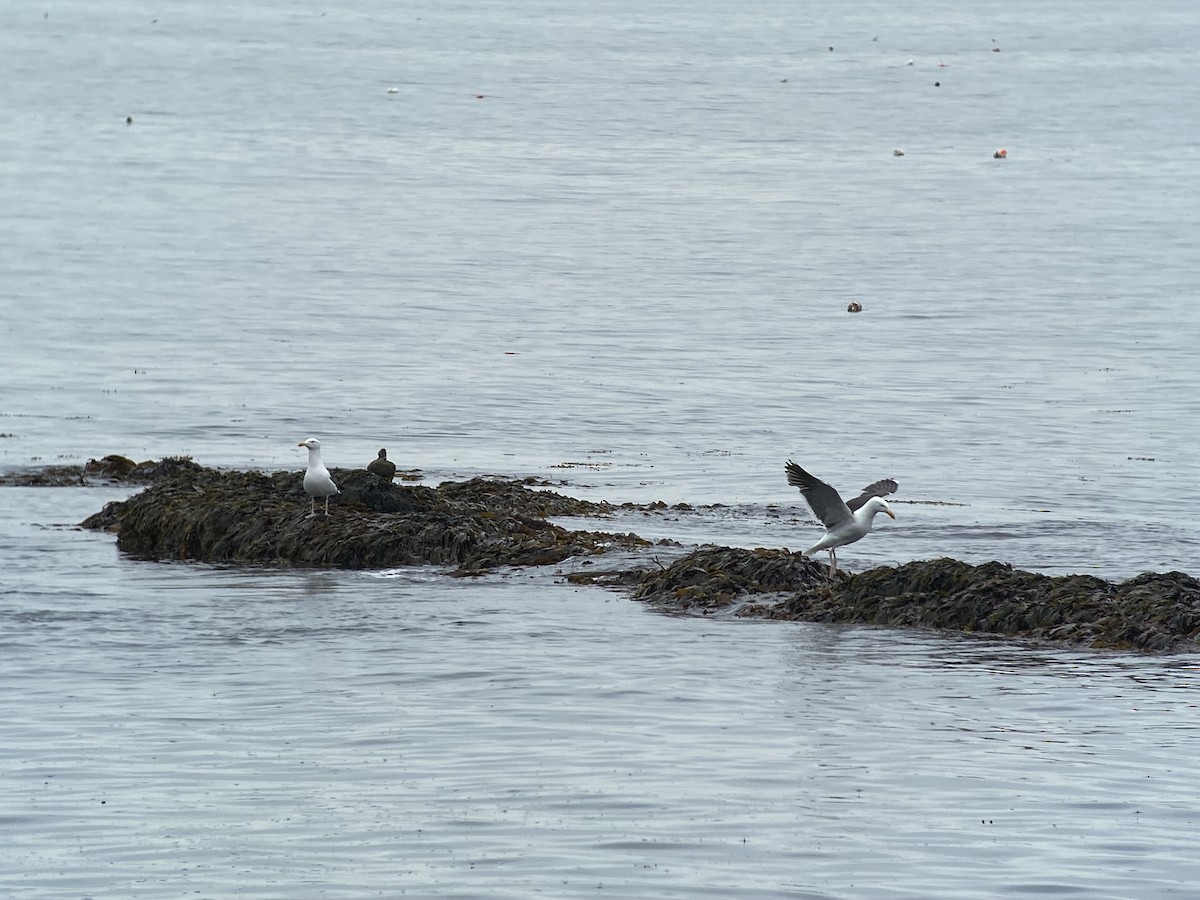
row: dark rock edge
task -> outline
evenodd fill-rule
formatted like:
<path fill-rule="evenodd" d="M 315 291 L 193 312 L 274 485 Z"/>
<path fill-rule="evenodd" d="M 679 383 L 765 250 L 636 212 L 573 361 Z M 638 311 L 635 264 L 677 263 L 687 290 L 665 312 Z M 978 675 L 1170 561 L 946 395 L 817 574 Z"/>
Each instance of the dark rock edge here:
<path fill-rule="evenodd" d="M 572 557 L 597 555 L 616 548 L 643 550 L 652 544 L 636 535 L 570 530 L 547 521 L 547 517 L 605 516 L 620 508 L 661 510 L 666 505 L 600 504 L 529 487 L 531 481 L 476 479 L 430 487 L 387 484 L 364 470 L 333 470 L 342 491 L 327 516 L 311 516 L 299 473 L 219 472 L 179 458 L 156 464 L 151 486 L 127 500 L 111 503 L 81 526 L 116 531 L 119 549 L 137 558 L 351 568 L 430 564 L 452 567 L 455 575 L 480 574 L 503 565 L 554 565 Z M 1018 570 L 997 561 L 976 566 L 952 559 L 926 560 L 827 579 L 825 565 L 786 550 L 702 547 L 665 566 L 568 574 L 569 582 L 619 587 L 667 611 L 704 615 L 724 612 L 743 617 L 941 629 L 1122 650 L 1191 651 L 1200 639 L 1200 582 L 1181 572 L 1147 573 L 1117 584 L 1089 575 L 1050 576 Z"/>

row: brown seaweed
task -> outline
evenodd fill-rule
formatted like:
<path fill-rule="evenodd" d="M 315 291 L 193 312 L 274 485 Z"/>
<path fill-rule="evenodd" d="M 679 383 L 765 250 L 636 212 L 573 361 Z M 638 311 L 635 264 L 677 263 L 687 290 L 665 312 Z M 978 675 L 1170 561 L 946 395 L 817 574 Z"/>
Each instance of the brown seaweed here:
<path fill-rule="evenodd" d="M 823 565 L 785 550 L 705 548 L 680 559 L 662 571 L 643 573 L 633 596 L 671 608 L 709 613 L 729 604 L 735 597 L 774 592 L 774 602 L 749 603 L 738 608 L 737 615 L 819 622 L 859 623 L 897 627 L 919 627 L 1085 644 L 1097 648 L 1153 650 L 1194 650 L 1200 637 L 1200 582 L 1182 572 L 1147 573 L 1117 584 L 1089 575 L 1052 576 L 1019 570 L 997 561 L 976 566 L 949 558 L 913 562 L 897 567 L 880 567 L 855 575 L 830 580 L 823 576 Z"/>
<path fill-rule="evenodd" d="M 387 484 L 364 470 L 333 470 L 342 491 L 331 505 L 331 514 L 312 516 L 297 473 L 225 472 L 203 469 L 164 479 L 126 501 L 111 504 L 83 523 L 84 527 L 115 529 L 121 551 L 146 559 L 186 559 L 213 562 L 285 563 L 304 566 L 367 568 L 420 564 L 456 566 L 469 571 L 505 565 L 539 565 L 559 562 L 571 556 L 599 553 L 612 546 L 641 546 L 649 543 L 635 536 L 570 530 L 546 521 L 545 515 L 595 514 L 597 505 L 515 483 L 479 479 L 433 487 Z"/>
<path fill-rule="evenodd" d="M 534 487 L 534 480 L 476 478 L 432 487 L 386 483 L 364 470 L 333 470 L 341 489 L 328 516 L 310 516 L 300 472 L 220 472 L 181 459 L 114 467 L 127 480 L 137 471 L 155 483 L 127 500 L 110 504 L 82 524 L 117 531 L 120 550 L 140 558 L 355 568 L 432 564 L 450 567 L 455 574 L 477 574 L 500 566 L 559 564 L 572 557 L 593 557 L 612 549 L 645 550 L 651 543 L 633 534 L 571 530 L 547 520 L 552 517 L 604 517 L 619 509 L 663 510 L 666 504 L 614 505 L 581 500 Z M 786 550 L 702 547 L 664 566 L 656 560 L 641 567 L 602 571 L 580 568 L 567 576 L 571 581 L 621 587 L 637 599 L 674 612 L 937 629 L 1061 642 L 1103 648 L 1161 651 L 1195 649 L 1200 638 L 1200 582 L 1182 572 L 1148 573 L 1117 584 L 1089 575 L 1051 576 L 1019 570 L 997 561 L 976 566 L 953 559 L 926 560 L 829 579 L 824 564 Z"/>

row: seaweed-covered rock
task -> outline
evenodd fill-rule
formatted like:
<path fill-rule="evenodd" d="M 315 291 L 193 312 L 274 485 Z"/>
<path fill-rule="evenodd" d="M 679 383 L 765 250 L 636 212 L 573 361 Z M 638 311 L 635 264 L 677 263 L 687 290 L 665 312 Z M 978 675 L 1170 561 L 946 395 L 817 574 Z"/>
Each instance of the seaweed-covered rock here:
<path fill-rule="evenodd" d="M 111 454 L 98 459 L 89 459 L 83 466 L 73 465 L 53 465 L 21 470 L 0 475 L 0 485 L 47 487 L 76 486 L 118 482 L 141 483 L 151 483 L 183 473 L 203 471 L 203 467 L 189 458 L 178 456 L 139 462 L 118 454 Z"/>
<path fill-rule="evenodd" d="M 801 591 L 771 614 L 781 617 L 830 622 L 856 622 L 893 626 L 914 626 L 1084 643 L 1094 647 L 1158 650 L 1174 648 L 1200 639 L 1200 583 L 1182 573 L 1146 574 L 1117 585 L 1090 575 L 1050 576 L 1018 570 L 997 561 L 975 566 L 951 558 L 916 562 L 893 568 L 881 567 L 832 583 L 827 591 Z"/>
<path fill-rule="evenodd" d="M 83 523 L 84 527 L 117 529 L 119 548 L 137 557 L 278 563 L 351 568 L 431 563 L 477 570 L 508 564 L 548 564 L 576 555 L 602 552 L 612 545 L 639 546 L 648 543 L 635 536 L 571 531 L 548 522 L 533 513 L 548 508 L 567 515 L 575 502 L 590 512 L 593 505 L 507 483 L 482 480 L 432 487 L 386 484 L 364 470 L 334 470 L 332 474 L 342 490 L 331 505 L 331 515 L 311 516 L 299 473 L 223 472 L 200 468 L 183 471 L 122 502 L 110 505 Z"/>
<path fill-rule="evenodd" d="M 41 467 L 7 472 L 0 475 L 0 485 L 24 487 L 68 487 L 83 486 L 89 483 L 85 478 L 83 467 L 75 465 L 52 465 Z"/>
<path fill-rule="evenodd" d="M 218 472 L 179 458 L 156 464 L 110 464 L 119 477 L 155 479 L 151 487 L 125 501 L 110 504 L 82 524 L 117 531 L 120 549 L 140 557 L 358 568 L 439 563 L 467 575 L 507 564 L 542 565 L 619 548 L 644 548 L 650 543 L 634 535 L 567 530 L 546 517 L 604 516 L 617 507 L 530 488 L 528 482 L 476 478 L 435 488 L 385 483 L 365 470 L 333 470 L 342 492 L 332 500 L 330 516 L 311 516 L 300 473 Z M 1021 571 L 996 561 L 977 566 L 951 559 L 922 561 L 829 579 L 823 564 L 785 550 L 703 547 L 655 569 L 575 572 L 571 580 L 620 587 L 664 610 L 708 614 L 722 610 L 740 616 L 943 629 L 1082 644 L 1102 648 L 1153 650 L 1195 649 L 1200 642 L 1200 582 L 1181 572 L 1150 573 L 1116 584 L 1088 575 L 1050 576 Z"/>
<path fill-rule="evenodd" d="M 99 475 L 118 480 L 126 480 L 137 464 L 133 459 L 117 454 L 111 454 L 99 459 L 89 459 L 83 468 L 84 474 Z"/>
<path fill-rule="evenodd" d="M 951 559 L 919 561 L 898 567 L 882 567 L 843 578 L 827 579 L 824 565 L 787 550 L 717 548 L 700 549 L 657 571 L 601 572 L 577 575 L 577 580 L 610 585 L 634 585 L 634 597 L 673 611 L 707 613 L 735 605 L 736 615 L 820 622 L 858 623 L 899 627 L 919 627 L 1084 644 L 1098 648 L 1153 650 L 1194 649 L 1200 641 L 1200 582 L 1183 573 L 1147 574 L 1116 584 L 1088 575 L 1050 576 L 1018 570 L 996 561 L 977 566 Z"/>
<path fill-rule="evenodd" d="M 194 475 L 204 471 L 204 467 L 187 456 L 174 456 L 156 460 L 149 460 L 134 464 L 131 468 L 123 469 L 123 474 L 113 474 L 114 478 L 126 481 L 152 483 L 168 478 L 188 474 Z M 94 462 L 90 460 L 85 467 L 85 474 L 92 474 Z M 105 461 L 113 458 L 105 456 Z"/>
<path fill-rule="evenodd" d="M 646 573 L 634 591 L 634 599 L 654 602 L 682 611 L 710 611 L 727 606 L 746 596 L 792 592 L 804 587 L 815 587 L 825 583 L 824 566 L 800 554 L 782 550 L 750 550 L 722 547 L 709 547 L 694 551 L 661 571 Z"/>
<path fill-rule="evenodd" d="M 548 490 L 531 490 L 527 485 L 537 483 L 535 479 L 516 480 L 475 478 L 464 482 L 450 482 L 442 484 L 438 489 L 447 500 L 482 510 L 499 508 L 519 511 L 526 515 L 542 517 L 573 516 L 600 516 L 610 514 L 613 507 L 609 504 L 576 499 Z"/>

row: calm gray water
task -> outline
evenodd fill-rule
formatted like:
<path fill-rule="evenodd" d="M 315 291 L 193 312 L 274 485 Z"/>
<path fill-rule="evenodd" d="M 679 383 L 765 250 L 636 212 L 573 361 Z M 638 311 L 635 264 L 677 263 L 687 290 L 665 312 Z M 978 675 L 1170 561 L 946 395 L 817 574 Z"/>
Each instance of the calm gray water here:
<path fill-rule="evenodd" d="M 839 556 L 851 569 L 945 555 L 1048 572 L 1200 571 L 1196 245 L 1200 239 L 1200 8 L 1189 2 L 741 4 L 651 2 L 418 4 L 83 3 L 0 7 L 0 357 L 0 469 L 11 470 L 120 452 L 140 459 L 184 453 L 210 465 L 300 469 L 300 438 L 319 436 L 331 466 L 365 465 L 379 447 L 432 482 L 484 473 L 548 476 L 579 497 L 723 504 L 722 509 L 609 524 L 691 542 L 806 547 L 820 531 L 781 476 L 788 456 L 848 491 L 887 474 L 901 482 L 897 520 Z M 24 897 L 231 896 L 1193 897 L 1200 888 L 1196 656 L 1164 659 L 1045 649 L 930 634 L 661 617 L 612 592 L 568 586 L 551 570 L 449 580 L 435 570 L 312 573 L 136 563 L 74 524 L 121 490 L 0 488 L 0 893 Z"/>

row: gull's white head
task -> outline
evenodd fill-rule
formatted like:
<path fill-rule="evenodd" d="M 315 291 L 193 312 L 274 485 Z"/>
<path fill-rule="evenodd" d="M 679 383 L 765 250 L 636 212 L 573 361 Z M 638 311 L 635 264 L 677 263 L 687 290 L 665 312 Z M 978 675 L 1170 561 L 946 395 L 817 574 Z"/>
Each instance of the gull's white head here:
<path fill-rule="evenodd" d="M 298 446 L 305 447 L 311 450 L 319 450 L 321 445 L 317 439 L 313 438 L 308 438 L 298 443 Z"/>
<path fill-rule="evenodd" d="M 894 520 L 895 516 L 886 500 L 878 497 L 872 497 L 864 506 L 862 510 L 872 518 L 878 513 L 884 513 Z"/>

